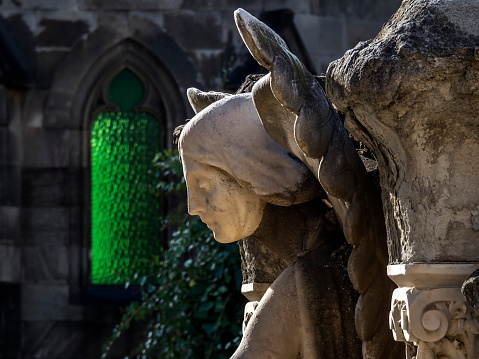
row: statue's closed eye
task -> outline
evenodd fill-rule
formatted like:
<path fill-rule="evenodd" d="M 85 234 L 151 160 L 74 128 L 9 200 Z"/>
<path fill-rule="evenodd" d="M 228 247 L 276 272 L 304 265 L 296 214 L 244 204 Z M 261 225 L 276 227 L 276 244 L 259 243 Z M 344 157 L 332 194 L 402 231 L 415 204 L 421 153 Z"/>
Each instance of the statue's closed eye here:
<path fill-rule="evenodd" d="M 205 191 L 209 191 L 211 188 L 211 181 L 207 179 L 202 179 L 198 180 L 198 184 L 197 182 L 199 188 L 205 190 Z"/>

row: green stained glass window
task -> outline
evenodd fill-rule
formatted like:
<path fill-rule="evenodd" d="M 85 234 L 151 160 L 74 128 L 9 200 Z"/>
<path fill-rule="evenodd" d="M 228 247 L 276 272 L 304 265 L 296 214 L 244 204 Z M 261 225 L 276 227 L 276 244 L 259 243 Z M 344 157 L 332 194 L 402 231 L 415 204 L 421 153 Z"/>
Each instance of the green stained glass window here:
<path fill-rule="evenodd" d="M 160 248 L 159 227 L 160 205 L 154 190 L 156 182 L 152 169 L 152 160 L 160 148 L 160 126 L 156 119 L 146 113 L 134 113 L 133 109 L 143 97 L 144 86 L 131 70 L 123 70 L 111 82 L 109 90 L 110 99 L 122 110 L 119 112 L 101 113 L 93 124 L 91 142 L 91 284 L 120 284 L 137 273 L 141 276 L 146 270 L 145 263 L 152 256 L 158 253 Z"/>

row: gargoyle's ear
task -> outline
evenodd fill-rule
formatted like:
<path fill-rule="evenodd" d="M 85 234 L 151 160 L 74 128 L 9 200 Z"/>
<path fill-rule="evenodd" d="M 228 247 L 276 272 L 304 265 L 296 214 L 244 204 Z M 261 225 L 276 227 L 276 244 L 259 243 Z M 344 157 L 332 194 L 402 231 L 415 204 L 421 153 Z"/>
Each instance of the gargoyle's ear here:
<path fill-rule="evenodd" d="M 230 94 L 218 92 L 204 92 L 195 88 L 189 88 L 187 91 L 187 96 L 190 103 L 192 107 L 196 114 L 213 103 L 226 97 L 231 96 Z"/>

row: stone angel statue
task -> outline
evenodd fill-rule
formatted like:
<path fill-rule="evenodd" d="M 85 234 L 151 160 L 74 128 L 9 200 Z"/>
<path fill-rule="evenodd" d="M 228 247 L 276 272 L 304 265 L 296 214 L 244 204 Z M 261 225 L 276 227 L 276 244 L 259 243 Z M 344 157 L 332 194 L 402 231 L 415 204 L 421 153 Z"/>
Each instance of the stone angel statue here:
<path fill-rule="evenodd" d="M 347 266 L 350 249 L 339 226 L 326 217 L 326 213 L 329 209 L 321 199 L 325 194 L 312 172 L 293 154 L 276 143 L 266 132 L 261 123 L 249 93 L 234 96 L 189 89 L 188 97 L 197 115 L 176 133 L 179 137 L 178 145 L 188 191 L 188 212 L 193 215 L 199 215 L 213 232 L 216 240 L 224 243 L 237 241 L 246 237 L 253 238 L 266 246 L 289 264 L 264 295 L 245 329 L 243 338 L 232 359 L 256 358 L 294 359 L 339 358 L 361 359 L 361 343 L 356 333 L 354 322 L 354 308 L 358 296 L 348 279 Z"/>
<path fill-rule="evenodd" d="M 294 154 L 310 169 L 326 192 L 340 220 L 346 239 L 353 247 L 348 266 L 348 273 L 354 287 L 360 294 L 356 307 L 355 322 L 358 335 L 363 342 L 363 358 L 399 358 L 404 356 L 404 346 L 394 341 L 388 327 L 391 294 L 395 286 L 387 275 L 388 256 L 385 223 L 379 191 L 374 187 L 339 117 L 320 85 L 295 55 L 289 51 L 285 42 L 267 26 L 242 9 L 235 11 L 235 20 L 241 36 L 252 56 L 270 72 L 254 85 L 252 92 L 253 101 L 262 123 L 269 135 L 281 146 Z"/>

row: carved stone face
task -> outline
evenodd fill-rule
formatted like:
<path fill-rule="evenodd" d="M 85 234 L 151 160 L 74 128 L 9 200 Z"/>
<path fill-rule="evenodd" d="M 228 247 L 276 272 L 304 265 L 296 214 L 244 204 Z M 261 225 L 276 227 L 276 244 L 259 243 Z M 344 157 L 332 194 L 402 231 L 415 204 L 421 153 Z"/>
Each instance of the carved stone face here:
<path fill-rule="evenodd" d="M 228 243 L 240 240 L 252 234 L 258 227 L 262 219 L 265 202 L 249 189 L 241 185 L 226 172 L 218 168 L 198 162 L 183 150 L 181 154 L 188 195 L 188 212 L 192 215 L 199 215 L 204 223 L 214 232 L 214 236 L 217 241 L 223 243 Z"/>

